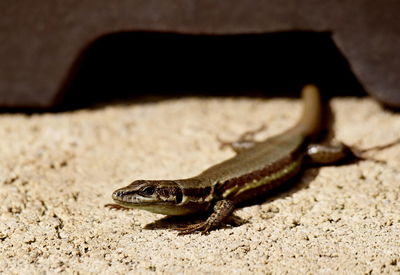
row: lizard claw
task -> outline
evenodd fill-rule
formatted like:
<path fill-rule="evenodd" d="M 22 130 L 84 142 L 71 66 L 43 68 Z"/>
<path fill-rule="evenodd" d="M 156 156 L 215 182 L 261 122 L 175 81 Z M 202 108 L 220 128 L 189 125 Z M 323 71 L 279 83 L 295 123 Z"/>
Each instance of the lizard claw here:
<path fill-rule="evenodd" d="M 185 235 L 195 233 L 196 231 L 200 231 L 200 230 L 204 229 L 202 233 L 207 230 L 208 231 L 210 230 L 208 229 L 207 228 L 207 223 L 206 221 L 195 224 L 189 225 L 185 227 L 177 228 L 175 228 L 173 229 L 179 231 L 178 235 Z"/>

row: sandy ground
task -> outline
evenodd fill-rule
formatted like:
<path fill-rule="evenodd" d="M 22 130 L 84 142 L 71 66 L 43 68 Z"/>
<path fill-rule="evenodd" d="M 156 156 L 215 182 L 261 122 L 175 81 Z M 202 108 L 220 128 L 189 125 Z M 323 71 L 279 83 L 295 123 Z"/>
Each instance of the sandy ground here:
<path fill-rule="evenodd" d="M 319 274 L 361 274 L 400 273 L 400 145 L 378 152 L 371 152 L 370 156 L 388 162 L 384 165 L 367 160 L 349 165 L 307 169 L 295 186 L 275 195 L 263 203 L 239 209 L 234 214 L 244 222 L 238 226 L 227 226 L 204 236 L 199 234 L 178 237 L 171 228 L 184 224 L 186 220 L 165 220 L 162 215 L 136 210 L 126 212 L 106 209 L 103 204 L 112 202 L 110 197 L 113 190 L 137 179 L 172 179 L 193 176 L 209 166 L 234 155 L 229 149 L 221 150 L 216 137 L 232 140 L 245 131 L 267 124 L 267 129 L 258 135 L 259 139 L 278 133 L 294 124 L 301 111 L 300 101 L 293 99 L 213 99 L 183 98 L 143 104 L 114 105 L 90 110 L 38 115 L 0 114 L 0 271 L 7 273 L 41 273 L 45 272 L 88 273 L 146 273 L 169 274 L 246 274 L 250 272 L 258 274 L 306 273 Z M 385 111 L 371 99 L 334 99 L 332 105 L 337 119 L 334 127 L 338 140 L 364 148 L 387 143 L 400 137 L 400 115 Z"/>

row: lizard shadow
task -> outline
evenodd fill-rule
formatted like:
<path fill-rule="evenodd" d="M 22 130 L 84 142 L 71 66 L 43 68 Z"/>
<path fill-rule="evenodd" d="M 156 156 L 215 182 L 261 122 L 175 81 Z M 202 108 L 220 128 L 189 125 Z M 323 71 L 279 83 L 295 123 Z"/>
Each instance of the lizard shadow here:
<path fill-rule="evenodd" d="M 201 222 L 207 219 L 211 212 L 205 212 L 207 213 L 189 215 L 185 216 L 167 216 L 155 221 L 148 224 L 144 226 L 145 231 L 146 230 L 172 229 L 170 230 L 181 228 L 193 224 Z M 228 220 L 219 228 L 236 227 L 242 225 L 250 221 L 245 220 L 234 214 L 228 218 Z"/>

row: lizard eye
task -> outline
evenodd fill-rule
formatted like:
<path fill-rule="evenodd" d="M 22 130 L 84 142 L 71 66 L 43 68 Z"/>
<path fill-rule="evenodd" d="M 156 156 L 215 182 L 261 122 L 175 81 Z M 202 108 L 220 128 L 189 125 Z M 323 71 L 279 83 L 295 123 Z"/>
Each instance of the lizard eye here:
<path fill-rule="evenodd" d="M 155 189 L 153 186 L 148 186 L 143 188 L 138 192 L 142 195 L 145 196 L 150 196 L 154 193 Z"/>

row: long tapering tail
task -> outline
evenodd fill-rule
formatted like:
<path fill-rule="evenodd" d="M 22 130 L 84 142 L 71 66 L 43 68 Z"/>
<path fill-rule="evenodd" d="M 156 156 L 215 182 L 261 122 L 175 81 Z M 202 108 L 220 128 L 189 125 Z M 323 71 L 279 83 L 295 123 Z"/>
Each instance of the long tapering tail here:
<path fill-rule="evenodd" d="M 301 132 L 305 135 L 310 136 L 317 135 L 321 129 L 322 115 L 322 109 L 319 89 L 314 85 L 307 85 L 302 88 L 303 109 L 303 113 L 295 128 Z"/>

